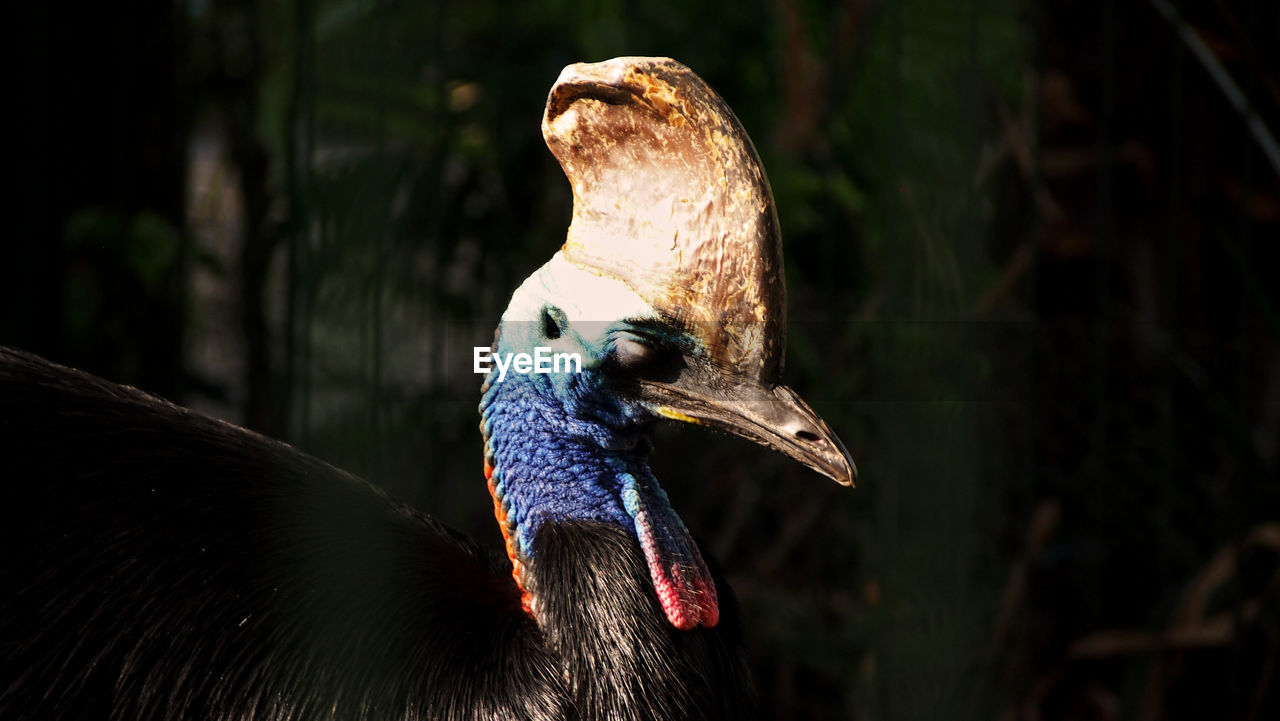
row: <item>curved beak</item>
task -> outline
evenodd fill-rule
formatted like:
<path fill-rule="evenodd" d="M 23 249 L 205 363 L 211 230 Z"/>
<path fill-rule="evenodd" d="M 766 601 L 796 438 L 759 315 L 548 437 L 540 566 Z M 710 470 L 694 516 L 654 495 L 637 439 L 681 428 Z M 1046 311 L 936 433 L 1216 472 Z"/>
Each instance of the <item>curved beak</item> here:
<path fill-rule="evenodd" d="M 640 381 L 642 397 L 655 412 L 666 418 L 716 428 L 750 440 L 781 453 L 845 486 L 853 486 L 857 478 L 856 465 L 845 446 L 822 418 L 790 388 L 784 385 L 766 387 L 752 382 L 726 387 L 721 383 L 698 382 L 703 374 L 687 370 L 671 382 Z"/>

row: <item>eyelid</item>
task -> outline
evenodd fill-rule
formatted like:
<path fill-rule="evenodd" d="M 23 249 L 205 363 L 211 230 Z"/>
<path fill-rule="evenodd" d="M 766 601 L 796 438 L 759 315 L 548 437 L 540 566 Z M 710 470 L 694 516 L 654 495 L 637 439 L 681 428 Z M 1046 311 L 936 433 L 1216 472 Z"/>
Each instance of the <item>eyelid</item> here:
<path fill-rule="evenodd" d="M 643 343 L 653 348 L 669 348 L 679 350 L 683 350 L 686 344 L 680 336 L 679 331 L 663 327 L 651 327 L 651 324 L 643 321 L 627 322 L 615 331 L 615 336 L 632 339 Z"/>
<path fill-rule="evenodd" d="M 611 352 L 618 342 L 623 339 L 642 344 L 655 355 L 670 355 L 700 358 L 705 356 L 705 352 L 688 332 L 674 322 L 666 319 L 658 320 L 641 318 L 622 321 L 613 328 L 609 335 L 609 344 Z"/>
<path fill-rule="evenodd" d="M 626 340 L 641 343 L 650 347 L 659 347 L 662 343 L 661 339 L 656 338 L 646 333 L 630 329 L 626 329 L 615 334 L 614 339 L 615 343 L 620 340 Z"/>

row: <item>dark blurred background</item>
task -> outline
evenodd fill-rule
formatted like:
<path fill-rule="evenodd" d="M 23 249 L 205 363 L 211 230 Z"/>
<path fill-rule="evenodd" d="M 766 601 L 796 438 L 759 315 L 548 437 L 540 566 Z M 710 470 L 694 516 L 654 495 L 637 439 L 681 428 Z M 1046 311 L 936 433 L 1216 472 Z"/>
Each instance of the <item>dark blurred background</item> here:
<path fill-rule="evenodd" d="M 16 184 L 0 277 L 0 340 L 274 435 L 359 473 L 453 525 L 499 545 L 482 476 L 471 346 L 485 345 L 512 289 L 561 244 L 572 204 L 568 186 L 538 132 L 545 94 L 565 63 L 629 54 L 670 55 L 692 67 L 724 95 L 755 140 L 771 176 L 785 238 L 790 301 L 788 378 L 846 439 L 862 470 L 860 487 L 850 493 L 746 443 L 679 428 L 658 433 L 657 471 L 686 522 L 726 568 L 744 607 L 768 719 L 1280 719 L 1280 469 L 1280 5 L 1269 0 L 1178 2 L 768 0 L 715 3 L 558 0 L 546 3 L 190 0 L 183 2 L 18 4 L 9 11 L 17 71 L 10 92 Z"/>

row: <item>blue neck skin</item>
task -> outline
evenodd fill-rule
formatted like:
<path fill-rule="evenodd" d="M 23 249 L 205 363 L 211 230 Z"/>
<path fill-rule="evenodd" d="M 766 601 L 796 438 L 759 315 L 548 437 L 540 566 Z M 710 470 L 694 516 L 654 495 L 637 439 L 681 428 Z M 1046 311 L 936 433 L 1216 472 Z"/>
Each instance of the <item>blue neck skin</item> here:
<path fill-rule="evenodd" d="M 491 482 L 505 511 L 509 531 L 517 543 L 519 555 L 525 562 L 534 560 L 533 541 L 544 522 L 578 520 L 633 526 L 634 521 L 626 509 L 622 498 L 629 480 L 657 488 L 646 460 L 648 444 L 641 431 L 641 419 L 633 418 L 599 391 L 598 371 L 587 370 L 579 374 L 508 374 L 504 382 L 496 382 L 496 372 L 491 375 L 481 403 L 482 423 L 489 459 L 495 469 Z"/>
<path fill-rule="evenodd" d="M 492 466 L 489 482 L 517 581 L 526 594 L 527 607 L 537 618 L 537 553 L 534 542 L 546 522 L 592 522 L 619 525 L 634 534 L 649 567 L 655 593 L 670 622 L 681 630 L 718 623 L 718 605 L 713 581 L 701 554 L 648 467 L 649 442 L 643 430 L 656 416 L 640 403 L 620 397 L 601 368 L 616 338 L 629 333 L 628 321 L 586 321 L 583 316 L 612 310 L 615 318 L 635 317 L 645 309 L 613 281 L 572 268 L 558 255 L 517 291 L 499 329 L 495 350 L 506 358 L 512 353 L 531 353 L 538 347 L 581 354 L 580 372 L 524 373 L 508 371 L 501 382 L 496 368 L 488 374 L 480 407 L 487 465 Z M 576 302 L 581 297 L 598 306 L 588 311 Z"/>
<path fill-rule="evenodd" d="M 658 601 L 670 624 L 682 630 L 716 625 L 720 613 L 714 583 L 700 552 L 647 465 L 648 440 L 642 433 L 642 421 L 608 396 L 596 370 L 556 376 L 518 375 L 499 383 L 492 373 L 481 403 L 487 462 L 493 467 L 489 480 L 518 581 L 525 594 L 528 611 L 538 618 L 537 557 L 534 541 L 545 522 L 593 522 L 619 525 L 633 534 L 644 555 Z"/>

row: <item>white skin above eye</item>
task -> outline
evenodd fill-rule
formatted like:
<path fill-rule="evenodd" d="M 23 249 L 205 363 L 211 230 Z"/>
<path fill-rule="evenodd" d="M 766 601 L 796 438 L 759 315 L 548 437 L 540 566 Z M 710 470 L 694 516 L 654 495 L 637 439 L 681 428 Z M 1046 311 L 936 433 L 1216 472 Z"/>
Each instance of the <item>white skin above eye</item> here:
<path fill-rule="evenodd" d="M 583 354 L 583 368 L 595 367 L 601 359 L 600 352 L 606 345 L 610 333 L 618 329 L 620 321 L 660 317 L 658 313 L 624 282 L 575 265 L 558 252 L 516 290 L 503 317 L 504 344 L 513 349 L 528 347 L 528 353 L 538 346 L 549 347 L 552 352 L 574 352 Z M 549 306 L 558 308 L 567 321 L 560 338 L 547 338 L 542 332 L 543 312 Z"/>

